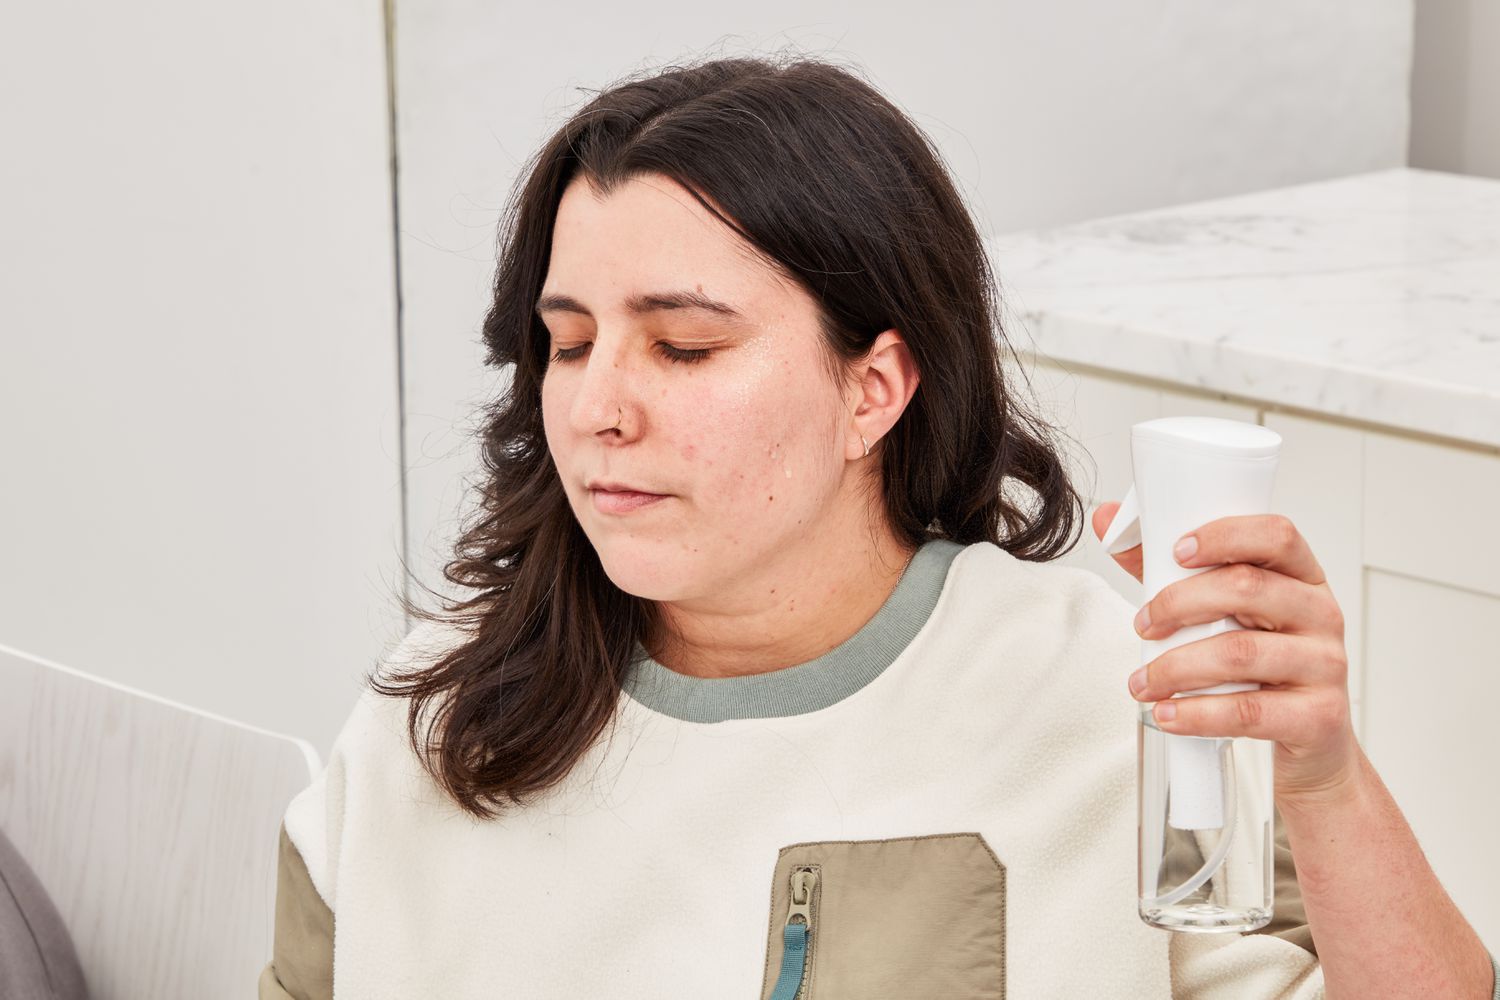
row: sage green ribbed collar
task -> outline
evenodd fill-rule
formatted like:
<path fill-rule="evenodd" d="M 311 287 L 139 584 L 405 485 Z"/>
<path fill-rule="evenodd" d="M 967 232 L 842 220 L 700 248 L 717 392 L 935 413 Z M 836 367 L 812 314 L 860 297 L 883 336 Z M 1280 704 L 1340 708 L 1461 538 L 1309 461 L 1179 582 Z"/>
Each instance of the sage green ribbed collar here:
<path fill-rule="evenodd" d="M 723 678 L 708 678 L 679 673 L 657 662 L 636 642 L 636 657 L 622 687 L 626 694 L 649 709 L 684 721 L 705 722 L 798 715 L 828 707 L 864 687 L 894 661 L 926 623 L 946 583 L 951 560 L 966 546 L 948 539 L 931 539 L 917 549 L 888 599 L 866 624 L 836 648 L 810 661 L 761 673 Z"/>

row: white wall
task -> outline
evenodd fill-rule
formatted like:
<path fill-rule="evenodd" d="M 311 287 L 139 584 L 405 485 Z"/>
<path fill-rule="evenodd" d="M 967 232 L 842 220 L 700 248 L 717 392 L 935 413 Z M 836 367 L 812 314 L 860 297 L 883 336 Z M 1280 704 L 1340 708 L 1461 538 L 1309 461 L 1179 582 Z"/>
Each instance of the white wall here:
<path fill-rule="evenodd" d="M 1415 13 L 1410 166 L 1500 178 L 1500 6 L 1492 0 L 1420 0 Z"/>
<path fill-rule="evenodd" d="M 1399 165 L 1406 160 L 1412 0 L 1278 1 L 1253 5 L 1147 2 L 844 5 L 773 2 L 739 9 L 669 2 L 647 8 L 591 3 L 568 9 L 449 0 L 395 5 L 404 366 L 399 370 L 381 4 L 212 6 L 169 0 L 152 7 L 31 5 L 0 34 L 1 128 L 0 346 L 0 641 L 177 700 L 310 740 L 325 755 L 374 657 L 404 630 L 389 596 L 400 581 L 402 447 L 409 470 L 407 519 L 412 565 L 436 589 L 474 463 L 473 408 L 497 389 L 476 338 L 492 272 L 496 218 L 520 165 L 571 110 L 623 72 L 701 53 L 731 54 L 786 45 L 862 67 L 940 143 L 987 234 Z"/>
<path fill-rule="evenodd" d="M 399 419 L 383 29 L 379 3 L 225 5 L 166 0 L 156 4 L 36 4 L 12 11 L 0 36 L 0 219 L 0 568 L 0 642 L 169 698 L 309 740 L 325 755 L 357 692 L 359 675 L 400 628 L 387 612 L 400 542 Z"/>
<path fill-rule="evenodd" d="M 478 335 L 493 266 L 495 220 L 522 162 L 576 108 L 621 73 L 708 51 L 724 55 L 786 46 L 856 64 L 936 138 L 988 234 L 1403 165 L 1406 160 L 1412 0 L 1279 0 L 1258 4 L 1085 0 L 1065 4 L 999 3 L 853 4 L 774 0 L 725 15 L 722 6 L 670 1 L 650 7 L 589 3 L 562 16 L 552 8 L 494 4 L 480 0 L 396 1 L 396 50 L 409 475 L 410 555 L 429 587 L 450 593 L 437 571 L 469 502 L 460 488 L 478 466 L 470 439 L 474 405 L 491 391 L 495 373 L 483 370 Z"/>

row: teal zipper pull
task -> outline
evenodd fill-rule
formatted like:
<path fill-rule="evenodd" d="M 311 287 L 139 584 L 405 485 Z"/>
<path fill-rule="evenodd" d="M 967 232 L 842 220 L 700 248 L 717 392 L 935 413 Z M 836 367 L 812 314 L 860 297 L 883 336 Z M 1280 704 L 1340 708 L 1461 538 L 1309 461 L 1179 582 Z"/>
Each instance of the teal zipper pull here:
<path fill-rule="evenodd" d="M 795 868 L 791 874 L 790 904 L 783 933 L 783 949 L 782 964 L 776 985 L 769 1000 L 798 1000 L 805 976 L 811 943 L 809 939 L 813 921 L 812 907 L 818 872 L 810 868 Z"/>

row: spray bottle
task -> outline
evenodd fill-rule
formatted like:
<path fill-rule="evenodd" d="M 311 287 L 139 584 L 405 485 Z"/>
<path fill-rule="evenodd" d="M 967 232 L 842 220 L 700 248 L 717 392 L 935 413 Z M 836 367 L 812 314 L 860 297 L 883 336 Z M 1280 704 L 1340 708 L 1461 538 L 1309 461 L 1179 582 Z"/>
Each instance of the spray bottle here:
<path fill-rule="evenodd" d="M 1273 912 L 1274 810 L 1273 742 L 1251 738 L 1204 737 L 1166 733 L 1157 728 L 1150 703 L 1139 711 L 1138 754 L 1139 917 L 1149 925 L 1177 931 L 1247 931 L 1269 924 Z M 1179 537 L 1221 517 L 1269 513 L 1281 436 L 1258 424 L 1210 417 L 1176 416 L 1135 423 L 1131 430 L 1133 483 L 1100 543 L 1112 554 L 1142 545 L 1144 594 L 1148 602 L 1169 585 L 1215 567 L 1181 567 L 1171 552 Z M 1243 627 L 1232 617 L 1182 627 L 1163 639 L 1141 640 L 1141 664 L 1147 664 L 1172 648 Z M 1174 694 L 1173 699 L 1259 689 L 1259 683 L 1232 682 Z"/>

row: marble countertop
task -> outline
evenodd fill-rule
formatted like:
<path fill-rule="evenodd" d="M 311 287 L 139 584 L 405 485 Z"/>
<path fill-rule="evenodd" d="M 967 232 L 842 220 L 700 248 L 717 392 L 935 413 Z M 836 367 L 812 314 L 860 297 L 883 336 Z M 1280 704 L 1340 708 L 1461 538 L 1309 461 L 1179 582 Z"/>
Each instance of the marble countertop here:
<path fill-rule="evenodd" d="M 1402 168 L 1105 218 L 1052 229 L 1003 234 L 988 241 L 1002 301 L 1002 319 L 1015 350 L 1094 367 L 1486 446 L 1500 447 L 1500 180 Z"/>

